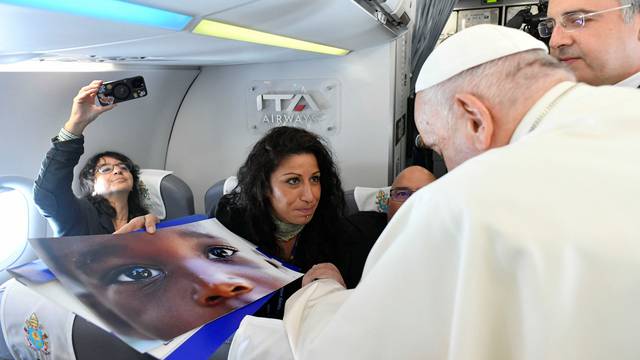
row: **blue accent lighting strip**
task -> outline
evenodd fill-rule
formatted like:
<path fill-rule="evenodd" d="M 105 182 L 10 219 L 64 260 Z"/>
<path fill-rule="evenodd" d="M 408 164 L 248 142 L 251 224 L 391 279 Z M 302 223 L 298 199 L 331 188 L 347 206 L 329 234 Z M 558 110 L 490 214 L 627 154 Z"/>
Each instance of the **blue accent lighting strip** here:
<path fill-rule="evenodd" d="M 171 30 L 180 31 L 184 29 L 188 23 L 192 20 L 191 16 L 118 0 L 9 0 L 0 0 L 0 3 L 10 4 L 19 6 L 30 7 L 53 11 L 62 12 L 83 16 L 98 18 L 114 21 L 124 22 L 163 28 Z"/>

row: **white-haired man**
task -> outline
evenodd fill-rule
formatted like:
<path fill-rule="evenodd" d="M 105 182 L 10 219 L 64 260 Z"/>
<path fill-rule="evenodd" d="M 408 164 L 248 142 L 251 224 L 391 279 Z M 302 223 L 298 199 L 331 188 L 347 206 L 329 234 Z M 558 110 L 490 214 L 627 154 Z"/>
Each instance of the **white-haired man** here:
<path fill-rule="evenodd" d="M 423 65 L 416 84 L 416 123 L 425 143 L 443 155 L 450 173 L 413 195 L 396 214 L 372 249 L 359 286 L 347 291 L 329 273 L 304 275 L 315 280 L 288 299 L 284 322 L 288 339 L 296 359 L 481 359 L 637 359 L 640 349 L 637 333 L 640 293 L 640 227 L 637 220 L 640 209 L 640 169 L 634 165 L 640 155 L 640 109 L 627 105 L 640 103 L 640 91 L 613 87 L 599 88 L 576 83 L 573 73 L 547 54 L 545 45 L 521 31 L 492 25 L 480 25 L 461 31 L 438 46 Z M 598 164 L 607 164 L 606 172 Z"/>
<path fill-rule="evenodd" d="M 551 54 L 570 67 L 575 73 L 578 80 L 593 85 L 617 85 L 631 87 L 640 87 L 640 0 L 549 0 L 548 18 L 540 23 L 539 30 L 541 36 L 550 37 Z"/>

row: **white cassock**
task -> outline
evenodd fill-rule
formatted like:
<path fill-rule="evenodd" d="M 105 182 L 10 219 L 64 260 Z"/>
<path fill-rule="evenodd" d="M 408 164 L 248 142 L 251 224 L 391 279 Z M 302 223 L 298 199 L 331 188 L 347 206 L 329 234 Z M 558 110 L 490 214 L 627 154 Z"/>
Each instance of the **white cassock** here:
<path fill-rule="evenodd" d="M 622 81 L 616 84 L 616 86 L 630 87 L 635 88 L 639 88 L 640 90 L 640 72 L 637 73 Z"/>
<path fill-rule="evenodd" d="M 284 324 L 295 359 L 533 359 L 640 359 L 640 92 L 626 88 L 578 86 L 561 96 L 574 83 L 562 83 L 553 88 L 531 109 L 514 134 L 511 144 L 471 159 L 413 196 L 400 210 L 378 240 L 367 261 L 361 283 L 353 290 L 345 290 L 331 280 L 319 280 L 300 290 L 288 301 Z M 558 99 L 534 131 L 528 131 L 554 100 Z"/>

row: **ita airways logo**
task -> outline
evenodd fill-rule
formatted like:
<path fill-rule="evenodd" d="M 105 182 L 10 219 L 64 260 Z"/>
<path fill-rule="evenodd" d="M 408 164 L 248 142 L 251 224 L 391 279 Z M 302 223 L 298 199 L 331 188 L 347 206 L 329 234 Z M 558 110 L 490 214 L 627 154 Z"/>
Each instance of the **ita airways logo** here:
<path fill-rule="evenodd" d="M 257 96 L 257 110 L 262 112 L 265 108 L 265 102 L 269 101 L 273 101 L 275 106 L 275 111 L 282 112 L 283 102 L 288 101 L 288 106 L 284 112 L 301 112 L 308 106 L 315 111 L 321 111 L 310 94 L 262 94 Z"/>
<path fill-rule="evenodd" d="M 253 80 L 246 88 L 245 102 L 246 106 L 243 110 L 247 117 L 247 129 L 255 134 L 263 134 L 274 127 L 287 126 L 302 128 L 316 133 L 323 136 L 336 135 L 339 127 L 341 96 L 341 87 L 339 79 L 275 79 L 271 80 Z"/>
<path fill-rule="evenodd" d="M 269 126 L 267 127 L 282 126 L 309 127 L 318 122 L 318 120 L 322 115 L 321 109 L 310 93 L 300 93 L 298 94 L 263 94 L 257 95 L 256 102 L 257 110 L 261 115 L 262 124 Z"/>
<path fill-rule="evenodd" d="M 50 354 L 49 337 L 43 326 L 40 322 L 36 314 L 32 313 L 25 321 L 25 324 L 23 328 L 24 333 L 26 342 L 29 347 L 37 352 L 42 353 L 46 355 Z"/>

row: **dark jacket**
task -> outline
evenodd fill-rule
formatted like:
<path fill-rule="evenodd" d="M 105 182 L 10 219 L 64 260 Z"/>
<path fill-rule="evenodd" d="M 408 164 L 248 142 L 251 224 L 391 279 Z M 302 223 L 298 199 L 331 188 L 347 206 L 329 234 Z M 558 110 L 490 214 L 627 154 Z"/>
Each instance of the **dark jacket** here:
<path fill-rule="evenodd" d="M 55 137 L 52 141 L 52 147 L 47 153 L 35 182 L 34 189 L 34 200 L 42 215 L 47 218 L 54 231 L 55 236 L 93 235 L 100 234 L 109 234 L 115 231 L 111 217 L 101 211 L 85 198 L 77 198 L 72 191 L 73 171 L 84 151 L 84 138 L 66 141 L 57 141 Z"/>
<path fill-rule="evenodd" d="M 371 249 L 387 224 L 387 214 L 374 211 L 361 211 L 346 217 L 343 222 L 343 235 L 340 240 L 341 255 L 343 258 L 343 277 L 348 279 L 354 288 L 360 281 L 366 260 Z"/>
<path fill-rule="evenodd" d="M 329 262 L 334 264 L 339 269 L 348 289 L 356 286 L 360 279 L 365 261 L 369 251 L 381 229 L 378 225 L 371 227 L 373 223 L 369 217 L 365 216 L 366 220 L 362 221 L 361 217 L 347 219 L 343 219 L 331 229 L 324 229 L 320 232 L 315 232 L 306 226 L 299 235 L 291 264 L 300 268 L 300 272 L 306 273 L 314 264 Z M 233 203 L 232 196 L 224 196 L 220 199 L 216 212 L 216 218 L 226 227 L 237 235 L 259 246 L 259 242 L 252 238 L 245 215 L 246 211 Z M 262 309 L 257 312 L 255 316 L 282 318 L 285 300 L 301 287 L 301 278 L 295 282 L 288 285 L 276 294 Z M 384 218 L 386 224 L 386 214 Z"/>
<path fill-rule="evenodd" d="M 342 224 L 336 224 L 336 227 L 331 229 L 323 229 L 322 233 L 315 232 L 307 226 L 300 233 L 293 254 L 293 258 L 289 263 L 299 268 L 301 272 L 306 272 L 315 264 L 326 262 L 336 263 L 336 235 L 342 232 L 337 228 Z M 264 251 L 269 251 L 261 246 L 261 242 L 254 238 L 247 224 L 246 213 L 246 209 L 236 205 L 233 196 L 229 195 L 224 195 L 218 204 L 215 216 L 224 226 L 237 235 L 253 243 Z M 268 254 L 272 256 L 277 254 Z"/>

